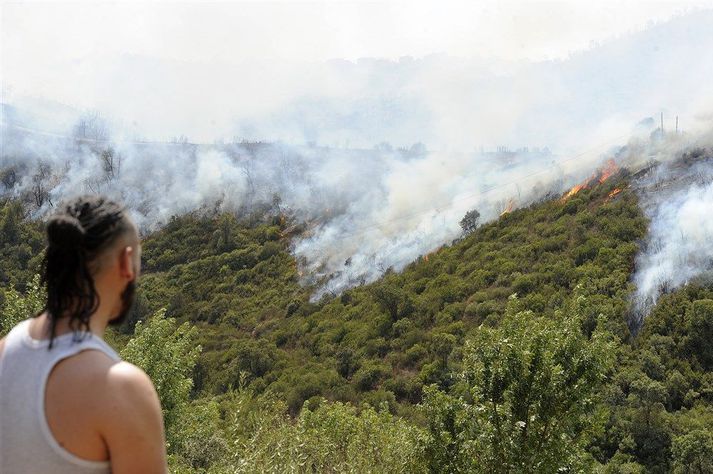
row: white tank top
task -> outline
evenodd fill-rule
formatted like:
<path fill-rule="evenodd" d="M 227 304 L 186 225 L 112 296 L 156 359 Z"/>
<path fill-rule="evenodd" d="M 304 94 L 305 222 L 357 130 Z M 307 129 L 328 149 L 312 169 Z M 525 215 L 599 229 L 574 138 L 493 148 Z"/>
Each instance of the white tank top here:
<path fill-rule="evenodd" d="M 29 318 L 15 326 L 6 337 L 3 351 L 0 355 L 0 474 L 20 474 L 47 473 L 60 474 L 107 473 L 111 472 L 109 461 L 93 461 L 82 459 L 63 448 L 52 435 L 45 416 L 44 397 L 46 382 L 52 369 L 58 362 L 83 350 L 94 349 L 101 351 L 117 362 L 121 360 L 116 352 L 100 338 L 87 333 L 81 341 L 74 341 L 73 333 L 62 334 L 55 339 L 52 348 L 48 350 L 49 340 L 35 340 L 29 335 Z"/>

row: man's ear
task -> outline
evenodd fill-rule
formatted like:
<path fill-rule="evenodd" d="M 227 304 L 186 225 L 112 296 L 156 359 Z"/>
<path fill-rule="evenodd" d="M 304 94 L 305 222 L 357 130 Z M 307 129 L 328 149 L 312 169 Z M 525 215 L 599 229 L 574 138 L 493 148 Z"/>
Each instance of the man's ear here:
<path fill-rule="evenodd" d="M 120 263 L 119 268 L 121 277 L 122 277 L 130 281 L 135 279 L 135 274 L 133 261 L 134 257 L 134 250 L 132 246 L 127 246 L 122 249 L 120 259 Z"/>

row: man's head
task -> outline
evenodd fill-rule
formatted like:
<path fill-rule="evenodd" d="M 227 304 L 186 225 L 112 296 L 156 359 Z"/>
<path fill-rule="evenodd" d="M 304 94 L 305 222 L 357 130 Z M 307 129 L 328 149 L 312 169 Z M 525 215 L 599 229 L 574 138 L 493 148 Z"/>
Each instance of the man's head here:
<path fill-rule="evenodd" d="M 140 244 L 137 230 L 124 207 L 104 197 L 98 196 L 82 196 L 63 203 L 47 222 L 48 245 L 44 261 L 42 276 L 47 292 L 47 301 L 45 309 L 51 322 L 50 337 L 54 339 L 57 321 L 68 317 L 69 326 L 75 331 L 88 331 L 90 318 L 100 308 L 108 313 L 110 324 L 121 324 L 131 308 L 134 299 L 135 285 L 140 269 Z"/>

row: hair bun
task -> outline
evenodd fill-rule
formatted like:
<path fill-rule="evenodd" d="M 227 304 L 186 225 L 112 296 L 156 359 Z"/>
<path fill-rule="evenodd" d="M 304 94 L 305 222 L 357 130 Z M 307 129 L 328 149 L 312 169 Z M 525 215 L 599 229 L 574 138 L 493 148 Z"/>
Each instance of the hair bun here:
<path fill-rule="evenodd" d="M 85 234 L 85 230 L 78 219 L 70 215 L 60 214 L 50 218 L 47 227 L 47 232 L 50 245 L 64 247 L 76 248 L 81 246 L 83 242 Z"/>

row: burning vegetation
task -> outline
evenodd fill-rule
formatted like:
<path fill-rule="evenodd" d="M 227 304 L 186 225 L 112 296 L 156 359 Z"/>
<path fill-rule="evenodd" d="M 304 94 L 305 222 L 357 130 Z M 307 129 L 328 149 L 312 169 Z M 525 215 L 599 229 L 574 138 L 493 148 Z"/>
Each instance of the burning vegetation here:
<path fill-rule="evenodd" d="M 513 209 L 515 205 L 515 200 L 511 198 L 511 199 L 508 200 L 504 210 L 500 213 L 500 217 L 501 217 L 511 212 L 512 212 Z"/>
<path fill-rule="evenodd" d="M 602 168 L 600 168 L 583 182 L 574 186 L 566 193 L 562 197 L 561 201 L 564 202 L 568 199 L 584 189 L 588 189 L 594 185 L 598 184 L 602 184 L 615 174 L 619 169 L 614 160 L 613 159 L 609 159 Z M 608 197 L 611 197 L 618 193 L 614 193 Z"/>
<path fill-rule="evenodd" d="M 608 194 L 608 199 L 612 199 L 613 198 L 617 195 L 622 192 L 622 189 L 618 188 L 616 188 Z"/>

